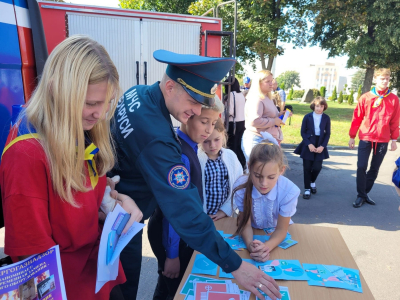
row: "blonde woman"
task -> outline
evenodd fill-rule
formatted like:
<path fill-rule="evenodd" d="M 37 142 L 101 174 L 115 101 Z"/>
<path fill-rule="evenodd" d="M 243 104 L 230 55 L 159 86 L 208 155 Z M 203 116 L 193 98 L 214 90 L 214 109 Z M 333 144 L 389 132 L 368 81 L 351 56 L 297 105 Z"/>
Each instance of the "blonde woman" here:
<path fill-rule="evenodd" d="M 84 36 L 72 36 L 62 42 L 53 50 L 46 63 L 42 77 L 37 88 L 11 131 L 2 158 L 0 169 L 0 181 L 5 221 L 5 253 L 20 260 L 34 254 L 43 252 L 54 245 L 59 244 L 65 285 L 68 299 L 109 300 L 111 288 L 123 282 L 125 278 L 121 266 L 117 279 L 108 283 L 95 295 L 95 290 L 98 248 L 101 231 L 98 220 L 98 212 L 106 187 L 106 172 L 112 168 L 115 162 L 113 148 L 110 138 L 109 121 L 115 110 L 116 98 L 120 93 L 118 73 L 107 52 L 100 44 Z M 129 197 L 122 195 L 114 195 L 131 215 L 130 223 L 141 218 L 141 212 Z"/>
<path fill-rule="evenodd" d="M 280 114 L 277 108 L 271 98 L 271 93 L 273 89 L 273 76 L 271 72 L 267 70 L 260 70 L 253 79 L 253 83 L 246 98 L 245 111 L 245 125 L 246 129 L 243 135 L 242 142 L 242 149 L 247 162 L 248 160 L 253 146 L 259 143 L 263 138 L 260 133 L 265 131 L 270 133 L 279 143 L 284 139 L 280 127 L 282 120 L 279 118 Z"/>

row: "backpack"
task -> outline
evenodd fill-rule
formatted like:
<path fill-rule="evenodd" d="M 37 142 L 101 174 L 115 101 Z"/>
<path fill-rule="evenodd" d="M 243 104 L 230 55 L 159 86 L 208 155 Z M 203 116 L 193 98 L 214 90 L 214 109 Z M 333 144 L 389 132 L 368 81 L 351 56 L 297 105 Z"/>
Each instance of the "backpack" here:
<path fill-rule="evenodd" d="M 396 162 L 397 169 L 393 172 L 392 181 L 395 185 L 396 187 L 400 188 L 400 157 L 396 160 L 395 164 Z"/>

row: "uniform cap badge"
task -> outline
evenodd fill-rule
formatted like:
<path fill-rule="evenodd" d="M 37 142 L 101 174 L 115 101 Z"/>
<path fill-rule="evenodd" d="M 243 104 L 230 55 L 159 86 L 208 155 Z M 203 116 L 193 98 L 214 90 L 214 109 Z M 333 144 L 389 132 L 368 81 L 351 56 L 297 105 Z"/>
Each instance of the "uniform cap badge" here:
<path fill-rule="evenodd" d="M 214 95 L 215 94 L 217 90 L 217 86 L 219 85 L 215 84 L 211 89 L 210 94 Z"/>

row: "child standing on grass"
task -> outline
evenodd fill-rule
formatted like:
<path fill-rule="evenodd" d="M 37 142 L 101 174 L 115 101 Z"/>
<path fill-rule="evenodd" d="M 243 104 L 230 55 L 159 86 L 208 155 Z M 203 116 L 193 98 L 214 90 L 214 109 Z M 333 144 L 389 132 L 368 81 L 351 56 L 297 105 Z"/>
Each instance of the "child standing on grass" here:
<path fill-rule="evenodd" d="M 309 107 L 314 111 L 306 115 L 305 115 L 302 122 L 301 133 L 303 140 L 295 150 L 294 153 L 299 155 L 303 160 L 304 186 L 305 190 L 303 194 L 303 199 L 310 199 L 311 193 L 316 194 L 317 190 L 315 182 L 322 168 L 322 164 L 323 160 L 329 158 L 327 147 L 330 138 L 331 126 L 330 117 L 323 112 L 328 108 L 326 100 L 322 97 L 316 97 Z"/>
<path fill-rule="evenodd" d="M 257 261 L 265 262 L 269 257 L 270 252 L 280 244 L 286 237 L 289 225 L 292 223 L 291 218 L 295 213 L 300 190 L 293 182 L 283 176 L 287 163 L 283 152 L 276 140 L 271 138 L 271 140 L 264 140 L 255 146 L 251 152 L 248 165 L 249 169 L 249 175 L 245 175 L 239 178 L 234 185 L 233 196 L 232 201 L 235 202 L 240 212 L 238 220 L 238 228 L 235 234 L 242 237 L 250 253 L 251 258 Z M 276 227 L 269 240 L 264 243 L 257 240 L 253 240 L 253 228 L 262 229 L 269 227 Z"/>
<path fill-rule="evenodd" d="M 232 150 L 224 148 L 226 146 L 227 136 L 223 122 L 220 118 L 216 123 L 213 133 L 201 145 L 198 152 L 198 157 L 200 162 L 202 174 L 203 190 L 204 201 L 203 206 L 204 212 L 208 214 L 214 221 L 216 221 L 227 216 L 231 216 L 234 208 L 229 200 L 231 197 L 232 189 L 235 182 L 243 173 L 243 168 L 236 155 Z"/>

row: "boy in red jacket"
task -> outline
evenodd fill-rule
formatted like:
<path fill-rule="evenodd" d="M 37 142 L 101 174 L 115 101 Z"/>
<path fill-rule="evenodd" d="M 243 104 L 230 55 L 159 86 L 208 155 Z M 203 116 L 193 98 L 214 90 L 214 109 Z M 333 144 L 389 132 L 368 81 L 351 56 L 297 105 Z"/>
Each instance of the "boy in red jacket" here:
<path fill-rule="evenodd" d="M 354 148 L 355 143 L 354 139 L 359 131 L 359 136 L 360 142 L 358 148 L 357 177 L 357 198 L 352 207 L 359 208 L 366 202 L 372 205 L 376 204 L 368 195 L 377 177 L 380 166 L 387 151 L 389 141 L 391 141 L 391 152 L 397 149 L 396 141 L 399 136 L 399 119 L 400 115 L 399 106 L 399 99 L 396 95 L 392 94 L 388 88 L 390 79 L 390 70 L 381 68 L 374 71 L 374 78 L 376 82 L 376 86 L 371 91 L 366 93 L 361 96 L 355 109 L 349 133 L 350 138 L 349 143 L 350 150 Z M 370 168 L 367 173 L 369 157 L 372 149 L 372 158 Z"/>

